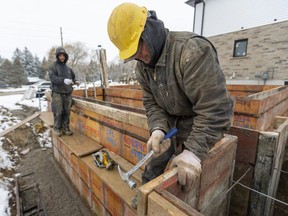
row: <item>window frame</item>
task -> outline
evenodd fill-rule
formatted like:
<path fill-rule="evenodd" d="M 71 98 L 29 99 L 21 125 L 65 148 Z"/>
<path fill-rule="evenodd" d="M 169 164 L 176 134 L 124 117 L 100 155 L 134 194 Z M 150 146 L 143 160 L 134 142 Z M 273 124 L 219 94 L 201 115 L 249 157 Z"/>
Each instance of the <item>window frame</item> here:
<path fill-rule="evenodd" d="M 243 39 L 235 40 L 234 43 L 233 57 L 236 58 L 246 57 L 247 55 L 248 42 L 248 38 Z M 236 44 L 240 42 L 246 42 L 245 53 L 245 55 L 237 55 L 236 52 L 237 48 L 236 50 Z"/>

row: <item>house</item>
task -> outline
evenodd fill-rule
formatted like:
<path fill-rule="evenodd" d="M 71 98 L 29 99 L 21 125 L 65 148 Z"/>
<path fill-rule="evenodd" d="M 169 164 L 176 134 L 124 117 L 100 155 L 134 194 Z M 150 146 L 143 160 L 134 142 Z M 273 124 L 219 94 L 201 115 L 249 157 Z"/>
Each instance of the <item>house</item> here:
<path fill-rule="evenodd" d="M 277 0 L 275 1 L 267 0 L 189 0 L 184 2 L 195 8 L 194 15 L 193 31 L 208 38 L 215 46 L 218 52 L 220 63 L 228 83 L 235 84 L 245 81 L 246 84 L 288 84 L 288 0 Z"/>

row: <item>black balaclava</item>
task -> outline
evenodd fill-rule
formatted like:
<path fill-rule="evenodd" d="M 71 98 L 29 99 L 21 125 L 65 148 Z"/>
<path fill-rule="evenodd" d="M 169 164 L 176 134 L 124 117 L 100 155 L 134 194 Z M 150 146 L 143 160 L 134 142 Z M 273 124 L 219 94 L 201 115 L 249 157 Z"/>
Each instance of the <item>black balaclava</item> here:
<path fill-rule="evenodd" d="M 64 54 L 65 55 L 65 59 L 64 64 L 68 61 L 69 56 L 68 55 L 63 47 L 58 47 L 56 50 L 55 54 L 56 56 L 57 61 L 61 62 L 60 61 L 58 58 L 58 57 L 60 54 Z"/>
<path fill-rule="evenodd" d="M 151 57 L 151 62 L 146 65 L 152 68 L 155 68 L 155 64 L 156 64 L 161 54 L 165 44 L 166 38 L 167 36 L 165 27 L 163 22 L 157 18 L 156 12 L 154 11 L 148 11 L 148 15 L 145 27 L 143 32 L 141 35 L 141 39 L 145 41 L 147 44 Z"/>

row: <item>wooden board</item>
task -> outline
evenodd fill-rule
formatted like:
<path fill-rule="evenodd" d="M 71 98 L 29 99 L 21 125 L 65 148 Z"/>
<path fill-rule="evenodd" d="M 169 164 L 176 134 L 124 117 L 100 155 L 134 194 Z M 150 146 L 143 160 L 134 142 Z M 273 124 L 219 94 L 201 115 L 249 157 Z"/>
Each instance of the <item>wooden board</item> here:
<path fill-rule="evenodd" d="M 99 199 L 108 211 L 113 215 L 114 212 L 117 215 L 124 215 L 124 207 L 125 203 L 130 208 L 132 208 L 131 203 L 132 197 L 136 195 L 136 191 L 129 188 L 128 184 L 123 181 L 120 176 L 116 166 L 113 170 L 109 170 L 99 168 L 95 166 L 92 156 L 87 156 L 79 159 L 86 163 L 89 168 L 92 178 L 99 182 L 100 181 L 102 185 L 101 187 L 96 189 L 94 187 L 93 191 L 98 191 L 97 193 L 104 196 L 103 199 Z M 126 164 L 125 160 L 121 158 L 114 157 L 113 159 L 119 164 Z M 134 179 L 139 187 L 142 184 L 135 179 Z M 91 185 L 95 185 L 95 183 L 91 182 Z M 97 194 L 92 193 L 97 197 L 98 199 Z"/>
<path fill-rule="evenodd" d="M 75 99 L 75 106 L 80 107 L 85 110 L 87 110 L 98 113 L 99 114 L 115 120 L 133 125 L 137 126 L 144 129 L 148 129 L 147 120 L 146 116 L 142 114 L 132 113 L 134 112 L 125 111 L 105 106 L 85 101 L 80 101 L 82 100 Z"/>
<path fill-rule="evenodd" d="M 238 144 L 236 156 L 236 161 L 239 162 L 247 163 L 251 164 L 255 164 L 257 149 L 259 133 L 258 131 L 234 126 L 232 126 L 229 131 L 228 133 L 230 134 L 238 137 Z"/>
<path fill-rule="evenodd" d="M 260 132 L 259 138 L 258 149 L 257 157 L 255 165 L 252 188 L 262 193 L 267 194 L 269 189 L 269 185 L 271 177 L 271 174 L 273 170 L 273 161 L 276 145 L 278 138 L 279 134 L 275 132 Z M 265 210 L 267 198 L 255 192 L 251 192 L 250 203 L 250 215 L 265 215 Z"/>
<path fill-rule="evenodd" d="M 154 179 L 150 181 L 138 188 L 137 196 L 138 195 L 137 214 L 139 216 L 144 216 L 147 214 L 147 210 L 148 196 L 154 189 L 165 182 L 169 179 L 173 178 L 173 177 L 178 175 L 177 171 L 177 167 L 173 169 L 168 171 Z"/>
<path fill-rule="evenodd" d="M 32 115 L 24 120 L 9 128 L 1 132 L 0 133 L 0 137 L 4 136 L 9 133 L 13 131 L 19 127 L 23 125 L 32 120 L 40 115 L 39 111 L 38 113 L 37 111 L 36 113 Z"/>
<path fill-rule="evenodd" d="M 66 147 L 70 149 L 70 151 L 74 153 L 77 157 L 80 157 L 88 155 L 93 153 L 101 149 L 102 147 L 102 145 L 101 145 L 84 135 L 75 130 L 73 130 L 73 135 L 71 136 L 62 136 L 57 139 L 64 141 L 62 142 L 65 143 Z"/>
<path fill-rule="evenodd" d="M 150 216 L 187 216 L 187 214 L 186 214 L 174 205 L 172 204 L 168 201 L 155 192 L 153 192 L 149 194 L 148 199 L 148 204 L 147 215 Z M 200 215 L 202 214 L 197 214 Z"/>
<path fill-rule="evenodd" d="M 277 133 L 279 133 L 279 136 L 277 144 L 275 153 L 274 154 L 274 160 L 272 173 L 271 180 L 269 186 L 268 193 L 267 193 L 269 196 L 276 197 L 281 173 L 280 170 L 282 170 L 283 158 L 285 152 L 285 148 L 287 144 L 288 138 L 288 118 L 279 118 L 282 120 L 286 119 L 276 130 Z M 270 199 L 266 201 L 266 214 L 271 216 L 273 215 L 274 205 L 274 201 Z"/>
<path fill-rule="evenodd" d="M 105 147 L 132 163 L 135 164 L 144 157 L 147 153 L 147 148 L 146 143 L 149 137 L 149 133 L 147 129 L 140 128 L 127 123 L 121 122 L 107 117 L 91 111 L 79 109 L 78 108 L 77 113 L 72 112 L 71 114 L 73 121 L 73 126 L 77 130 L 86 135 L 97 142 L 101 143 Z M 144 168 L 144 166 L 141 167 Z"/>
<path fill-rule="evenodd" d="M 210 213 L 219 208 L 219 197 L 228 189 L 231 182 L 231 177 L 233 176 L 234 166 L 237 144 L 237 137 L 233 136 L 227 135 L 214 146 L 210 151 L 208 155 L 203 164 L 201 178 L 201 183 L 199 194 L 199 199 L 197 209 L 205 215 L 213 215 Z M 222 212 L 225 212 L 225 209 L 221 209 Z"/>
<path fill-rule="evenodd" d="M 53 127 L 54 123 L 54 119 L 53 114 L 52 112 L 47 111 L 45 112 L 40 112 L 40 119 L 50 127 Z"/>

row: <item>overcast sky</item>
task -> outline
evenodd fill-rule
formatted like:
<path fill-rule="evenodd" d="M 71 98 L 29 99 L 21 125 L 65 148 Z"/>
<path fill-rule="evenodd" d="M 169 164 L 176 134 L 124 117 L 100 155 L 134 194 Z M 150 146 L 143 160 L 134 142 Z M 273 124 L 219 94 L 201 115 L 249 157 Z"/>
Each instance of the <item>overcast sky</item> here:
<path fill-rule="evenodd" d="M 107 21 L 113 9 L 118 5 L 124 2 L 123 0 L 101 0 L 45 0 L 9 0 L 1 2 L 0 15 L 0 56 L 7 58 L 11 58 L 14 51 L 17 47 L 21 50 L 26 46 L 35 56 L 35 54 L 41 59 L 47 55 L 49 49 L 53 46 L 57 46 L 61 44 L 60 35 L 60 26 L 63 30 L 64 43 L 79 41 L 84 42 L 90 49 L 96 49 L 100 43 L 106 50 L 108 61 L 113 59 L 117 55 L 118 51 L 110 41 L 107 32 Z M 166 1 L 146 0 L 129 1 L 142 6 L 146 6 L 148 9 L 156 11 L 159 19 L 163 20 L 167 28 L 174 30 L 192 31 L 193 23 L 194 9 L 190 6 L 184 3 L 186 0 L 172 0 Z"/>

